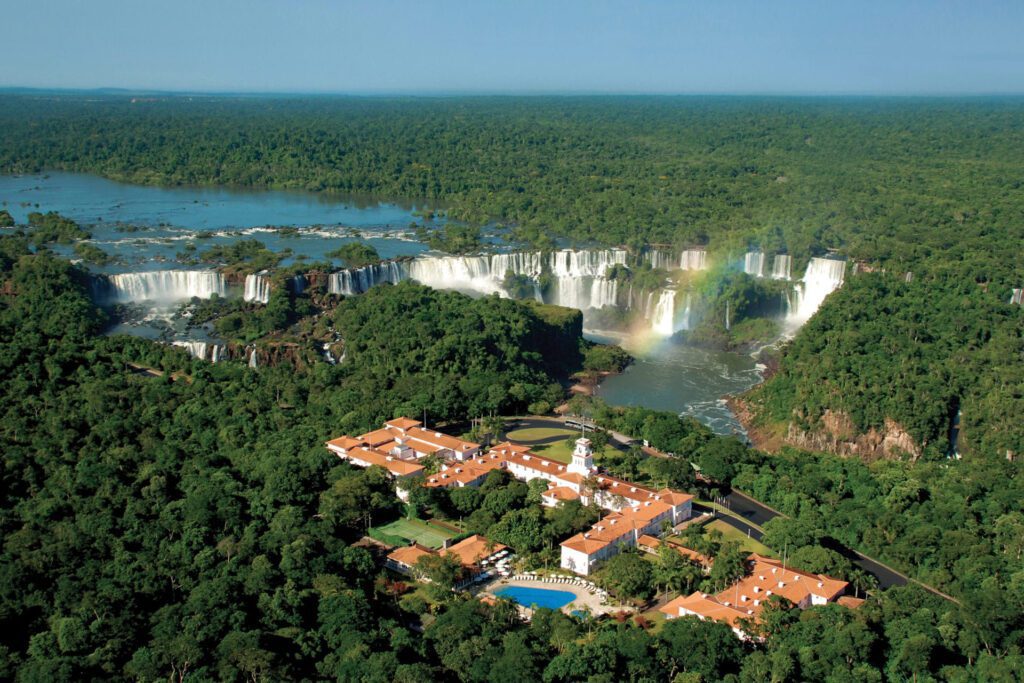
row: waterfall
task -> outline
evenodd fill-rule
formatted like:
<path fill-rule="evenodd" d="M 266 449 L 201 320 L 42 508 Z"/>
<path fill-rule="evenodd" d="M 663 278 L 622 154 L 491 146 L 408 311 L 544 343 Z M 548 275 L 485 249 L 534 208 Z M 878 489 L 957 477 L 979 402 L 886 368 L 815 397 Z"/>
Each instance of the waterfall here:
<path fill-rule="evenodd" d="M 222 275 L 215 271 L 173 270 L 164 270 L 112 275 L 107 278 L 105 283 L 95 282 L 93 289 L 94 296 L 99 303 L 121 303 L 143 301 L 171 302 L 189 299 L 193 297 L 208 298 L 214 294 L 225 296 L 226 286 Z"/>
<path fill-rule="evenodd" d="M 645 261 L 649 263 L 654 269 L 674 270 L 679 267 L 673 255 L 669 252 L 652 249 L 644 252 Z"/>
<path fill-rule="evenodd" d="M 843 283 L 846 261 L 824 258 L 812 258 L 808 264 L 807 270 L 802 281 L 794 287 L 795 307 L 791 304 L 787 322 L 794 326 L 800 326 L 816 312 L 826 297 Z"/>
<path fill-rule="evenodd" d="M 585 308 L 592 300 L 596 306 L 613 304 L 614 284 L 604 278 L 609 266 L 626 263 L 627 251 L 619 249 L 601 250 L 563 250 L 552 252 L 545 263 L 541 252 L 516 252 L 474 256 L 433 256 L 419 257 L 403 262 L 388 262 L 356 269 L 348 269 L 331 274 L 329 281 L 329 293 L 350 295 L 361 293 L 382 282 L 396 283 L 403 280 L 410 279 L 435 288 L 467 290 L 484 294 L 501 293 L 503 280 L 508 272 L 537 280 L 546 264 L 557 281 L 566 280 L 560 288 L 559 301 L 582 303 Z M 600 284 L 588 283 L 569 285 L 567 279 L 593 278 L 602 280 Z"/>
<path fill-rule="evenodd" d="M 682 319 L 679 325 L 679 330 L 688 330 L 692 328 L 692 322 L 691 318 L 692 314 L 692 294 L 688 292 L 685 299 L 684 308 Z"/>
<path fill-rule="evenodd" d="M 245 301 L 253 301 L 265 304 L 269 302 L 270 294 L 270 278 L 267 271 L 261 271 L 260 273 L 247 275 L 245 281 L 243 299 Z"/>
<path fill-rule="evenodd" d="M 359 268 L 343 270 L 330 275 L 328 282 L 328 292 L 332 294 L 340 294 L 348 296 L 365 292 L 375 285 L 386 283 L 395 284 L 407 278 L 401 264 L 393 261 L 388 261 Z"/>
<path fill-rule="evenodd" d="M 215 363 L 222 359 L 226 352 L 226 347 L 222 345 L 218 344 L 199 341 L 173 341 L 172 345 L 183 348 L 194 358 L 200 360 L 204 360 Z"/>
<path fill-rule="evenodd" d="M 331 343 L 323 343 L 321 348 L 325 361 L 332 365 L 337 364 L 337 360 L 330 351 Z"/>
<path fill-rule="evenodd" d="M 254 369 L 258 367 L 258 357 L 257 347 L 253 346 L 247 363 L 249 367 Z"/>
<path fill-rule="evenodd" d="M 670 289 L 664 289 L 659 292 L 652 311 L 651 312 L 649 318 L 653 331 L 659 335 L 664 336 L 670 336 L 676 332 L 675 323 L 675 291 Z"/>
<path fill-rule="evenodd" d="M 407 272 L 409 278 L 428 286 L 440 289 L 459 289 L 488 294 L 501 291 L 501 282 L 505 275 L 505 269 L 498 273 L 491 270 L 491 256 L 452 256 L 432 258 L 418 258 L 409 262 Z"/>
<path fill-rule="evenodd" d="M 571 308 L 582 310 L 587 307 L 586 303 L 590 300 L 584 290 L 585 284 L 581 278 L 567 277 L 557 277 L 553 290 L 549 293 L 550 303 Z"/>
<path fill-rule="evenodd" d="M 575 277 L 565 276 L 557 278 L 548 303 L 577 309 L 583 311 L 591 308 L 598 309 L 607 306 L 615 306 L 617 302 L 618 285 L 616 281 L 601 277 Z"/>
<path fill-rule="evenodd" d="M 744 272 L 749 275 L 759 278 L 764 276 L 765 260 L 765 256 L 763 252 L 748 252 L 745 254 L 744 267 Z"/>
<path fill-rule="evenodd" d="M 539 276 L 542 270 L 542 256 L 540 252 L 513 252 L 496 254 L 490 256 L 490 269 L 492 276 L 498 279 L 503 279 L 506 273 L 510 271 L 518 275 L 524 275 L 535 278 Z"/>
<path fill-rule="evenodd" d="M 591 285 L 590 301 L 589 302 L 590 307 L 598 309 L 610 306 L 615 307 L 617 302 L 618 286 L 617 281 L 602 278 L 593 278 Z"/>
<path fill-rule="evenodd" d="M 689 249 L 682 252 L 680 260 L 680 268 L 683 270 L 703 270 L 707 269 L 706 251 L 699 249 Z"/>
<path fill-rule="evenodd" d="M 604 277 L 609 267 L 613 265 L 626 263 L 627 251 L 620 249 L 592 250 L 566 250 L 551 252 L 549 259 L 549 266 L 552 273 L 555 277 Z"/>
<path fill-rule="evenodd" d="M 1010 300 L 1010 304 L 1024 305 L 1024 289 L 1020 288 L 1013 288 L 1012 295 Z"/>
<path fill-rule="evenodd" d="M 299 274 L 290 279 L 291 290 L 293 294 L 299 295 L 303 293 L 307 285 L 307 280 L 305 276 L 301 274 Z"/>
<path fill-rule="evenodd" d="M 772 273 L 771 277 L 774 279 L 789 280 L 791 279 L 792 256 L 785 254 L 778 254 L 774 256 Z"/>
<path fill-rule="evenodd" d="M 632 287 L 621 303 L 618 281 L 606 277 L 609 268 L 617 264 L 626 265 L 628 253 L 622 249 L 584 250 L 563 249 L 546 254 L 538 251 L 501 253 L 472 256 L 424 256 L 401 262 L 386 262 L 361 268 L 338 271 L 329 276 L 328 291 L 335 294 L 353 295 L 361 293 L 380 283 L 412 280 L 439 289 L 454 289 L 479 293 L 508 295 L 502 286 L 507 273 L 528 277 L 532 283 L 534 300 L 585 311 L 623 305 L 627 308 L 639 308 L 652 325 L 665 334 L 674 333 L 674 292 L 666 289 L 653 293 L 642 304 L 634 301 Z M 553 279 L 551 290 L 541 293 L 540 276 L 548 271 Z M 698 267 L 705 267 L 704 251 L 694 251 L 693 262 Z M 668 265 L 669 254 L 655 260 L 660 265 Z"/>

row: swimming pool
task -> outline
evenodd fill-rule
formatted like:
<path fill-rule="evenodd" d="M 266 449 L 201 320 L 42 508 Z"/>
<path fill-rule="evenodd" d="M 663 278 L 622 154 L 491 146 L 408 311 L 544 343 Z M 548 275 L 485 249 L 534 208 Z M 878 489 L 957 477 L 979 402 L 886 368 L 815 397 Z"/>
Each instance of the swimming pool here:
<path fill-rule="evenodd" d="M 518 586 L 508 586 L 494 592 L 500 597 L 510 599 L 526 607 L 545 607 L 556 610 L 575 600 L 577 595 L 568 591 L 533 588 Z"/>

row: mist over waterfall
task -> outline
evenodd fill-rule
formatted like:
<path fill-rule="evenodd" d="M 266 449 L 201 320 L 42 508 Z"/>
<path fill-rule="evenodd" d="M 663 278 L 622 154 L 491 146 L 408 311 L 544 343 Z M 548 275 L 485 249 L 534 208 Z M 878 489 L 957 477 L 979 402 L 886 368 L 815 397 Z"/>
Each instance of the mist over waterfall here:
<path fill-rule="evenodd" d="M 670 336 L 677 331 L 675 323 L 675 290 L 664 289 L 659 292 L 654 300 L 654 305 L 647 318 L 650 322 L 653 331 L 662 336 Z"/>
<path fill-rule="evenodd" d="M 440 289 L 461 289 L 487 294 L 501 292 L 501 282 L 505 272 L 495 273 L 491 266 L 491 256 L 452 256 L 450 257 L 424 258 L 415 259 L 405 264 L 405 272 L 407 277 L 428 286 Z"/>
<path fill-rule="evenodd" d="M 686 296 L 683 311 L 676 330 L 688 330 L 692 329 L 692 318 L 693 298 L 692 293 L 687 292 Z"/>
<path fill-rule="evenodd" d="M 247 275 L 245 279 L 244 288 L 243 300 L 248 301 L 253 301 L 265 304 L 269 302 L 270 294 L 270 276 L 265 270 L 259 273 Z"/>
<path fill-rule="evenodd" d="M 680 260 L 680 269 L 685 270 L 705 270 L 708 268 L 707 259 L 707 253 L 705 250 L 693 249 L 689 249 L 682 252 Z"/>
<path fill-rule="evenodd" d="M 576 277 L 566 276 L 557 278 L 553 290 L 546 299 L 547 303 L 573 308 L 583 311 L 592 308 L 598 309 L 607 306 L 617 306 L 618 285 L 616 281 L 600 277 Z"/>
<path fill-rule="evenodd" d="M 209 361 L 215 363 L 223 359 L 226 355 L 226 348 L 224 345 L 199 341 L 173 341 L 172 345 L 186 349 L 191 356 L 196 359 Z"/>
<path fill-rule="evenodd" d="M 215 271 L 173 270 L 164 270 L 112 275 L 105 278 L 95 280 L 93 288 L 94 298 L 100 303 L 120 303 L 150 301 L 169 303 L 189 299 L 193 297 L 208 298 L 214 294 L 225 296 L 226 286 L 223 276 Z"/>
<path fill-rule="evenodd" d="M 826 297 L 843 283 L 846 266 L 846 261 L 824 258 L 812 258 L 809 263 L 803 280 L 794 287 L 789 313 L 786 320 L 787 326 L 798 327 L 808 320 L 818 309 Z"/>
<path fill-rule="evenodd" d="M 789 254 L 778 254 L 774 256 L 773 267 L 771 277 L 774 279 L 791 280 L 792 258 Z"/>
<path fill-rule="evenodd" d="M 744 272 L 749 275 L 760 278 L 764 276 L 765 262 L 765 254 L 762 252 L 746 252 L 744 262 Z"/>

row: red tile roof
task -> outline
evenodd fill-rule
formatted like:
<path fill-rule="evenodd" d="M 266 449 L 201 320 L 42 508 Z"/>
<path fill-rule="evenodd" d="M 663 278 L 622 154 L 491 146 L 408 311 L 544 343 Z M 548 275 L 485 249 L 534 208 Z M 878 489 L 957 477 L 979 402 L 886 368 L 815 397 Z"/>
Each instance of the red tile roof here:
<path fill-rule="evenodd" d="M 580 494 L 570 487 L 562 486 L 553 486 L 543 492 L 542 496 L 556 500 L 576 500 L 580 498 Z"/>
<path fill-rule="evenodd" d="M 423 556 L 433 554 L 429 549 L 428 549 L 415 544 L 397 548 L 388 554 L 387 558 L 396 562 L 410 567 L 415 566 L 418 560 Z"/>
<path fill-rule="evenodd" d="M 779 595 L 797 605 L 812 595 L 817 595 L 831 602 L 848 588 L 849 583 L 818 574 L 812 574 L 785 566 L 782 561 L 752 553 L 749 557 L 750 573 L 731 587 L 719 594 L 719 597 L 738 594 L 751 600 L 756 599 L 764 600 L 769 595 Z"/>
<path fill-rule="evenodd" d="M 398 476 L 406 476 L 418 474 L 424 470 L 423 466 L 411 461 L 402 460 L 368 447 L 364 446 L 347 450 L 349 459 L 357 459 L 372 465 L 383 467 Z"/>
<path fill-rule="evenodd" d="M 456 556 L 464 566 L 474 566 L 481 560 L 506 549 L 505 545 L 490 541 L 477 533 L 439 552 L 440 555 L 445 556 L 450 554 Z"/>
<path fill-rule="evenodd" d="M 403 430 L 413 427 L 417 427 L 422 425 L 422 422 L 406 417 L 399 417 L 385 423 L 388 427 L 392 427 Z"/>
<path fill-rule="evenodd" d="M 688 596 L 681 596 L 661 607 L 659 611 L 673 618 L 679 617 L 681 608 L 700 617 L 725 623 L 736 630 L 742 628 L 740 622 L 745 619 L 753 619 L 756 615 L 752 608 L 743 609 L 730 605 L 726 605 L 714 596 L 699 592 L 695 592 Z"/>

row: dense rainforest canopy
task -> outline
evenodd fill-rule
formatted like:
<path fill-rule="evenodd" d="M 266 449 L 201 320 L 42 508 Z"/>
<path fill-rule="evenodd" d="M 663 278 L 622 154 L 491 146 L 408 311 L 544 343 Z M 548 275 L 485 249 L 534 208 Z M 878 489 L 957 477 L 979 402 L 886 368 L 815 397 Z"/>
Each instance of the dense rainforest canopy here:
<path fill-rule="evenodd" d="M 26 239 L 0 237 L 0 365 L 6 389 L 0 396 L 0 635 L 0 677 L 24 680 L 178 680 L 509 681 L 873 681 L 940 680 L 1015 681 L 1024 671 L 1020 646 L 1024 605 L 1019 465 L 962 461 L 922 468 L 904 463 L 865 464 L 828 457 L 763 458 L 731 439 L 718 439 L 694 422 L 643 409 L 615 411 L 594 404 L 594 417 L 696 460 L 704 472 L 726 482 L 733 478 L 793 516 L 768 531 L 796 547 L 828 535 L 888 548 L 889 558 L 954 593 L 959 605 L 912 587 L 885 590 L 856 611 L 834 606 L 800 612 L 781 608 L 770 614 L 770 634 L 763 645 L 742 644 L 723 625 L 680 618 L 653 633 L 633 622 L 586 623 L 544 609 L 525 625 L 506 602 L 493 607 L 449 593 L 431 606 L 383 575 L 369 550 L 354 545 L 368 523 L 398 516 L 392 485 L 378 470 L 355 470 L 328 456 L 321 442 L 343 431 L 357 431 L 408 409 L 406 384 L 442 358 L 451 340 L 428 333 L 413 343 L 392 339 L 403 326 L 431 331 L 426 300 L 463 327 L 480 326 L 476 345 L 498 344 L 491 332 L 521 340 L 507 365 L 465 349 L 465 359 L 504 381 L 546 377 L 547 366 L 532 359 L 537 350 L 529 309 L 504 301 L 489 320 L 483 303 L 414 286 L 387 287 L 340 305 L 335 318 L 361 354 L 360 369 L 320 364 L 307 370 L 192 361 L 181 351 L 138 338 L 98 336 L 105 317 L 89 300 L 83 271 L 44 252 L 30 255 Z M 538 536 L 572 530 L 591 519 L 582 508 L 540 520 L 526 505 L 533 491 L 519 483 L 494 483 L 473 500 L 453 495 L 441 503 L 472 512 L 474 522 L 531 553 Z M 653 479 L 684 477 L 671 461 L 619 463 Z M 396 382 L 376 385 L 372 406 L 361 387 L 392 376 Z M 489 400 L 485 388 L 465 394 L 469 400 Z"/>
<path fill-rule="evenodd" d="M 772 633 L 763 645 L 741 644 L 719 625 L 680 619 L 653 634 L 632 623 L 587 624 L 547 611 L 526 626 L 508 609 L 445 597 L 429 609 L 385 580 L 369 551 L 353 545 L 373 520 L 398 516 L 391 484 L 377 471 L 352 470 L 325 456 L 322 441 L 343 432 L 356 433 L 402 412 L 440 421 L 549 405 L 562 395 L 557 379 L 601 359 L 579 343 L 579 314 L 492 298 L 476 300 L 406 284 L 343 300 L 319 320 L 345 340 L 346 362 L 299 369 L 191 361 L 183 352 L 139 339 L 99 336 L 106 318 L 89 300 L 84 272 L 46 253 L 44 245 L 82 240 L 88 231 L 53 214 L 35 213 L 26 238 L 0 237 L 0 366 L 6 382 L 0 405 L 0 577 L 0 677 L 27 680 L 248 678 L 386 681 L 657 680 L 707 681 L 1020 680 L 1024 673 L 1024 529 L 1021 455 L 1024 451 L 1024 309 L 1009 304 L 1010 290 L 1024 284 L 1024 142 L 1021 100 L 739 99 L 733 98 L 199 99 L 5 95 L 0 98 L 0 172 L 75 170 L 152 184 L 220 184 L 349 192 L 424 199 L 460 223 L 423 239 L 455 252 L 477 249 L 479 224 L 507 223 L 514 239 L 549 248 L 560 235 L 581 244 L 708 246 L 714 255 L 756 248 L 793 254 L 796 275 L 806 258 L 833 250 L 876 271 L 852 274 L 784 350 L 779 372 L 749 398 L 764 430 L 813 429 L 826 413 L 842 414 L 856 432 L 898 423 L 922 449 L 918 462 L 871 462 L 785 450 L 769 458 L 668 413 L 582 406 L 595 420 L 681 455 L 672 461 L 627 454 L 602 464 L 631 479 L 692 489 L 700 485 L 689 462 L 721 487 L 733 483 L 788 515 L 766 528 L 766 541 L 823 570 L 844 571 L 821 546 L 830 539 L 863 550 L 952 596 L 950 602 L 913 586 L 881 592 L 856 612 L 837 608 L 772 614 Z M 540 515 L 529 487 L 497 481 L 478 494 L 418 493 L 413 503 L 468 518 L 472 528 L 540 557 L 561 537 L 590 523 L 595 512 L 581 508 Z M 263 312 L 231 319 L 259 336 L 308 312 L 304 302 L 280 290 Z M 733 306 L 757 304 L 742 276 L 718 280 Z M 352 247 L 343 257 L 352 264 L 372 262 L 376 255 Z M 206 250 L 196 261 L 255 258 Z M 103 257 L 77 242 L 78 255 L 94 262 Z M 282 257 L 246 246 L 269 264 Z M 623 578 L 640 568 L 626 555 Z"/>
<path fill-rule="evenodd" d="M 1024 151 L 1020 125 L 1024 104 L 1020 99 L 936 100 L 658 97 L 610 98 L 289 98 L 170 97 L 140 99 L 67 95 L 0 97 L 0 170 L 8 173 L 60 169 L 92 172 L 116 179 L 153 184 L 219 184 L 365 193 L 433 200 L 455 218 L 472 223 L 499 221 L 521 226 L 523 236 L 549 241 L 551 234 L 608 244 L 658 243 L 740 250 L 751 246 L 793 254 L 798 261 L 834 248 L 849 256 L 904 270 L 931 257 L 957 263 L 989 279 L 1007 278 L 1016 263 L 1006 249 L 1024 236 L 1021 168 Z"/>

